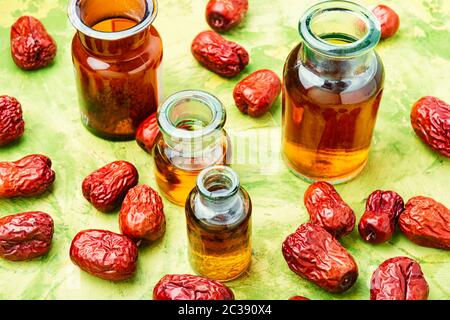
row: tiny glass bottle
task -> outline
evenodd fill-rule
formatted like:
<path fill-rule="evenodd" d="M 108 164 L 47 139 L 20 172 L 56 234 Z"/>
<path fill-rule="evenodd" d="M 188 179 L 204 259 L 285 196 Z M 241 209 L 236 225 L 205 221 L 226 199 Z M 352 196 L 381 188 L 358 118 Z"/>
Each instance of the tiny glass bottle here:
<path fill-rule="evenodd" d="M 136 130 L 140 123 L 157 110 L 161 93 L 161 66 L 163 54 L 162 40 L 155 28 L 152 24 L 157 14 L 157 0 L 123 0 L 119 1 L 91 0 L 71 0 L 68 8 L 69 18 L 76 30 L 72 43 L 72 57 L 78 94 L 78 98 L 82 122 L 91 132 L 103 138 L 113 140 L 125 140 L 134 139 Z"/>
<path fill-rule="evenodd" d="M 284 68 L 282 137 L 282 153 L 287 164 L 294 173 L 308 180 L 320 180 L 336 183 L 344 182 L 356 176 L 364 167 L 367 162 L 378 110 L 383 91 L 384 75 L 383 65 L 380 58 L 374 50 L 380 38 L 380 26 L 375 16 L 367 9 L 357 4 L 347 1 L 324 1 L 310 8 L 304 15 L 300 21 L 299 27 L 301 42 L 289 55 Z"/>
<path fill-rule="evenodd" d="M 214 96 L 206 92 L 197 90 L 187 90 L 178 92 L 167 98 L 158 110 L 157 121 L 161 132 L 156 139 L 153 156 L 155 164 L 155 178 L 160 190 L 168 200 L 178 205 L 183 206 L 189 193 L 195 185 L 197 176 L 204 168 L 214 165 L 227 165 L 231 157 L 231 142 L 226 132 L 223 128 L 226 120 L 226 112 L 221 102 Z"/>
<path fill-rule="evenodd" d="M 251 263 L 251 219 L 252 205 L 248 193 L 240 186 L 239 177 L 229 166 L 214 166 L 205 169 L 198 175 L 197 184 L 187 198 L 185 208 L 189 246 L 189 259 L 194 270 L 199 274 L 220 281 L 229 281 L 238 277 L 248 269 Z"/>

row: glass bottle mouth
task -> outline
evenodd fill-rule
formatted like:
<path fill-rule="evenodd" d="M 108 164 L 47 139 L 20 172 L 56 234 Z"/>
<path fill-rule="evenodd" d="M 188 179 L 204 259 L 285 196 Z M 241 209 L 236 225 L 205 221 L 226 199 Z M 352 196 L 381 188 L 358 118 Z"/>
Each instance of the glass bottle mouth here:
<path fill-rule="evenodd" d="M 109 0 L 107 5 L 105 5 L 105 0 L 70 0 L 68 8 L 68 12 L 69 20 L 76 29 L 85 35 L 96 39 L 105 40 L 118 40 L 132 36 L 146 29 L 153 22 L 157 15 L 158 9 L 158 5 L 157 0 L 123 0 L 115 1 Z M 99 31 L 91 28 L 97 23 L 109 18 L 118 18 L 118 17 L 131 19 L 139 22 L 131 28 L 119 31 L 109 32 Z"/>
<path fill-rule="evenodd" d="M 380 25 L 377 19 L 370 10 L 358 4 L 348 1 L 326 1 L 317 4 L 308 9 L 299 22 L 299 32 L 306 45 L 310 48 L 330 57 L 352 57 L 360 55 L 374 48 L 380 40 L 381 32 Z"/>
<path fill-rule="evenodd" d="M 157 119 L 159 127 L 162 132 L 165 136 L 169 137 L 171 141 L 192 141 L 196 139 L 212 135 L 214 133 L 221 134 L 226 118 L 226 112 L 221 102 L 214 96 L 206 92 L 198 90 L 185 90 L 176 93 L 167 98 L 158 110 Z"/>
<path fill-rule="evenodd" d="M 238 191 L 240 187 L 240 183 L 239 178 L 237 174 L 234 170 L 229 167 L 225 166 L 211 166 L 201 171 L 197 178 L 197 187 L 201 195 L 211 200 L 219 200 L 226 199 L 235 195 Z"/>

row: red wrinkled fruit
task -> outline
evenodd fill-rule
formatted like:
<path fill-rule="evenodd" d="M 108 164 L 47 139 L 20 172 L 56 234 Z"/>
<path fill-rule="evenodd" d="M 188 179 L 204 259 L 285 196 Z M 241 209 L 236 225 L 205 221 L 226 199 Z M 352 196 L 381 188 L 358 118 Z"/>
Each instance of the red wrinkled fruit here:
<path fill-rule="evenodd" d="M 353 211 L 343 200 L 332 185 L 326 182 L 315 182 L 309 186 L 304 195 L 304 203 L 310 216 L 311 222 L 321 226 L 332 235 L 337 238 L 347 235 L 352 232 L 354 227 L 356 218 Z"/>
<path fill-rule="evenodd" d="M 147 185 L 139 185 L 129 190 L 122 204 L 119 217 L 119 223 L 121 231 L 124 235 L 135 241 L 143 240 L 154 241 L 162 237 L 165 231 L 166 222 L 163 207 L 163 201 L 157 192 Z"/>
<path fill-rule="evenodd" d="M 301 296 L 294 296 L 288 299 L 289 300 L 309 300 L 311 299 Z"/>
<path fill-rule="evenodd" d="M 138 249 L 135 243 L 127 237 L 110 231 L 102 230 L 85 230 L 78 233 L 73 240 L 70 249 L 70 257 L 73 263 L 78 266 L 87 273 L 106 280 L 117 281 L 125 280 L 131 278 L 134 274 L 136 269 L 138 256 Z"/>
<path fill-rule="evenodd" d="M 211 28 L 218 32 L 224 32 L 229 30 L 238 25 L 244 18 L 248 10 L 248 0 L 210 0 L 207 5 L 206 10 L 206 19 L 208 23 Z"/>
<path fill-rule="evenodd" d="M 336 293 L 346 291 L 355 283 L 358 276 L 358 268 L 353 258 L 342 245 L 323 228 L 319 225 L 308 222 L 302 225 L 292 234 L 287 237 L 282 246 L 282 253 L 290 269 L 297 274 L 330 292 Z"/>
<path fill-rule="evenodd" d="M 382 243 L 390 240 L 394 233 L 398 217 L 404 209 L 404 202 L 400 195 L 393 191 L 388 191 L 376 190 L 368 197 L 366 204 L 366 209 L 359 223 L 358 228 L 361 237 L 366 241 L 373 243 Z"/>
<path fill-rule="evenodd" d="M 138 172 L 134 165 L 125 161 L 114 161 L 93 172 L 85 178 L 82 184 L 82 188 L 83 196 L 98 210 L 104 212 L 110 212 L 120 206 L 128 190 L 137 185 L 139 177 Z"/>
<path fill-rule="evenodd" d="M 50 250 L 53 234 L 54 226 L 53 219 L 46 213 L 35 211 L 37 212 L 27 212 L 10 215 L 0 218 L 0 257 L 14 261 L 20 261 L 35 258 L 44 255 Z"/>
<path fill-rule="evenodd" d="M 206 68 L 224 77 L 233 77 L 239 74 L 246 66 L 249 62 L 249 54 L 242 46 L 234 42 L 228 41 L 214 31 L 204 31 L 197 35 L 193 41 L 191 47 L 191 51 L 194 57 Z"/>
<path fill-rule="evenodd" d="M 53 60 L 56 55 L 57 47 L 53 39 L 47 32 L 45 28 L 39 20 L 31 16 L 22 16 L 12 25 L 10 34 L 11 50 L 11 54 L 14 61 L 17 66 L 25 70 L 32 70 L 41 68 L 47 66 Z"/>
<path fill-rule="evenodd" d="M 443 155 L 443 156 L 450 157 L 450 105 L 443 101 L 435 97 L 430 96 L 426 96 L 417 101 L 412 108 L 410 117 L 412 126 L 415 132 L 421 140 L 433 149 Z"/>
<path fill-rule="evenodd" d="M 234 295 L 230 288 L 223 284 L 217 281 L 204 277 L 186 274 L 176 275 L 178 274 L 172 274 L 170 275 L 166 275 L 155 285 L 153 292 L 153 299 L 156 300 L 234 300 Z"/>
<path fill-rule="evenodd" d="M 21 105 L 14 97 L 4 96 L 0 96 L 0 146 L 6 145 L 16 140 L 22 136 L 24 132 L 25 126 L 22 116 L 22 110 Z"/>
<path fill-rule="evenodd" d="M 149 153 L 151 153 L 157 137 L 160 131 L 159 127 L 157 122 L 156 113 L 154 113 L 151 115 L 140 124 L 136 132 L 136 140 L 138 145 L 142 148 Z"/>
<path fill-rule="evenodd" d="M 52 163 L 50 159 L 43 155 L 34 154 L 25 157 L 19 160 L 11 162 L 0 162 L 0 198 L 23 197 L 29 197 L 41 195 L 50 188 L 55 179 L 55 172 L 51 169 Z"/>
<path fill-rule="evenodd" d="M 422 272 L 420 265 L 415 261 L 407 257 L 394 257 L 396 258 L 391 258 L 382 263 L 374 272 L 371 281 L 370 296 L 371 300 L 427 300 L 429 292 L 428 284 Z"/>
<path fill-rule="evenodd" d="M 400 19 L 398 15 L 394 10 L 389 7 L 385 5 L 377 5 L 372 11 L 380 23 L 381 27 L 381 38 L 384 39 L 393 36 L 398 31 L 400 24 Z"/>
<path fill-rule="evenodd" d="M 410 199 L 405 206 L 405 211 L 400 215 L 398 223 L 401 230 L 409 240 L 421 246 L 450 250 L 450 210 L 442 204 L 429 197 L 418 196 Z"/>
<path fill-rule="evenodd" d="M 281 82 L 277 74 L 270 70 L 263 69 L 255 72 L 245 78 L 236 85 L 234 89 L 233 95 L 236 105 L 240 111 L 253 117 L 258 117 L 266 113 L 272 106 L 281 92 Z"/>

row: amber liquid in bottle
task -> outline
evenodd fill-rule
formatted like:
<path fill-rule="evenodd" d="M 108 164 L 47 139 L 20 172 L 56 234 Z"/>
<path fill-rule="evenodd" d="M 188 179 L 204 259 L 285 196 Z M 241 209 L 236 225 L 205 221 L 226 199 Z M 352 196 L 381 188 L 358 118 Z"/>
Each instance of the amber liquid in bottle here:
<path fill-rule="evenodd" d="M 229 197 L 225 197 L 220 200 L 204 197 L 198 186 L 190 193 L 186 205 L 186 216 L 189 245 L 189 257 L 191 265 L 198 274 L 220 281 L 230 281 L 242 275 L 249 267 L 251 263 L 251 213 L 252 209 L 250 197 L 244 189 L 240 188 L 236 193 Z M 224 187 L 221 183 L 208 178 L 203 187 L 213 194 L 217 192 L 229 192 L 228 187 Z"/>
<path fill-rule="evenodd" d="M 298 63 L 304 44 L 302 43 L 293 50 L 287 60 L 284 72 L 283 109 L 283 121 L 284 129 L 282 142 L 284 158 L 293 171 L 310 180 L 324 180 L 337 183 L 348 180 L 357 175 L 364 167 L 367 161 L 377 114 L 383 90 L 383 69 L 381 61 L 375 52 L 377 64 L 367 69 L 355 70 L 357 77 L 353 75 L 346 78 L 347 69 L 353 68 L 351 60 L 335 61 L 331 60 L 326 63 L 325 68 L 330 72 L 327 77 L 319 75 L 309 66 Z M 349 39 L 336 37 L 326 39 L 331 43 L 342 45 L 353 41 Z"/>
<path fill-rule="evenodd" d="M 98 23 L 93 26 L 92 29 L 103 32 L 116 32 L 126 30 L 131 28 L 138 24 L 139 23 L 134 20 L 126 18 L 109 18 Z"/>

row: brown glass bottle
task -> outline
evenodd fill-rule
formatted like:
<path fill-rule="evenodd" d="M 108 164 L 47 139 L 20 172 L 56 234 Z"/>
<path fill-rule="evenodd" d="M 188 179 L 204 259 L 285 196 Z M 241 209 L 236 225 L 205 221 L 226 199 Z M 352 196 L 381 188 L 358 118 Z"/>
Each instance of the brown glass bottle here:
<path fill-rule="evenodd" d="M 178 92 L 170 96 L 159 108 L 157 118 L 161 132 L 156 139 L 153 156 L 155 164 L 155 178 L 160 190 L 168 200 L 178 205 L 183 206 L 189 193 L 196 184 L 197 175 L 205 168 L 214 165 L 227 165 L 231 159 L 231 142 L 226 132 L 223 128 L 226 120 L 226 114 L 222 104 L 217 98 L 207 92 L 196 90 L 187 90 Z"/>
<path fill-rule="evenodd" d="M 300 21 L 300 32 L 303 40 L 290 54 L 286 62 L 284 72 L 283 105 L 283 129 L 282 148 L 284 159 L 292 171 L 308 180 L 323 180 L 335 183 L 344 182 L 356 176 L 364 167 L 367 161 L 378 110 L 383 91 L 384 73 L 382 62 L 373 49 L 379 40 L 380 34 L 379 25 L 369 11 L 353 3 L 344 1 L 328 1 L 312 7 Z"/>
<path fill-rule="evenodd" d="M 192 267 L 198 274 L 221 281 L 229 281 L 238 277 L 248 269 L 251 263 L 251 215 L 252 207 L 249 195 L 240 185 L 238 176 L 231 168 L 224 166 L 214 166 L 205 169 L 198 175 L 197 185 L 188 196 L 185 207 L 189 245 L 189 257 Z"/>
<path fill-rule="evenodd" d="M 156 111 L 161 93 L 160 82 L 160 74 L 163 51 L 161 39 L 156 29 L 151 25 L 156 16 L 157 10 L 156 0 L 133 0 L 113 1 L 91 0 L 72 0 L 69 6 L 69 18 L 77 30 L 72 42 L 72 55 L 79 100 L 82 121 L 89 130 L 100 137 L 113 140 L 123 140 L 134 139 L 135 132 L 139 124 L 152 113 Z"/>

